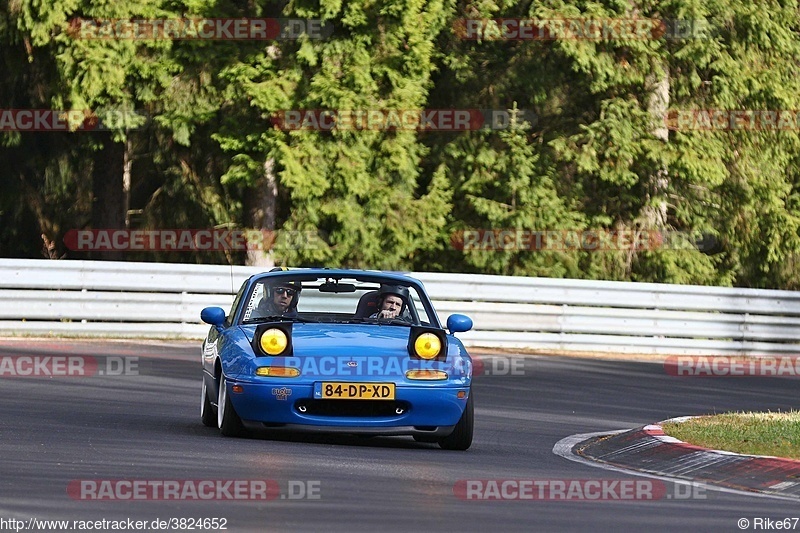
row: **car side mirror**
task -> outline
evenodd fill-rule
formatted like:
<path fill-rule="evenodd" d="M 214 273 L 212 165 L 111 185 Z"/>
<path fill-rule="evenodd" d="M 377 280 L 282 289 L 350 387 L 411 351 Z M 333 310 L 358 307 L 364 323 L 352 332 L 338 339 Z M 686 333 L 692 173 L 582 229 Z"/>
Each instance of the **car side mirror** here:
<path fill-rule="evenodd" d="M 464 332 L 471 330 L 473 326 L 473 322 L 471 318 L 465 315 L 459 314 L 453 314 L 448 317 L 447 322 L 447 328 L 451 333 Z"/>
<path fill-rule="evenodd" d="M 226 319 L 225 310 L 219 307 L 205 307 L 201 312 L 201 320 L 211 325 L 218 326 L 222 325 Z"/>

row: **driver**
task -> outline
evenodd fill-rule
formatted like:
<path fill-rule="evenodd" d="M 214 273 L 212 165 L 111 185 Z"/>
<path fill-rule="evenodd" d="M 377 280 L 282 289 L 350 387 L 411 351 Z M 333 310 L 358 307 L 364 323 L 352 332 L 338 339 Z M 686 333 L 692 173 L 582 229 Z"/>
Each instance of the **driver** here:
<path fill-rule="evenodd" d="M 255 316 L 267 316 L 280 315 L 290 317 L 297 317 L 297 305 L 302 287 L 299 282 L 287 281 L 280 281 L 272 285 L 265 285 L 265 295 L 260 302 L 255 311 Z"/>
<path fill-rule="evenodd" d="M 386 319 L 399 318 L 403 320 L 408 320 L 407 309 L 409 297 L 408 289 L 400 286 L 382 285 L 379 291 L 378 307 L 379 311 L 370 316 L 370 318 L 382 318 Z"/>

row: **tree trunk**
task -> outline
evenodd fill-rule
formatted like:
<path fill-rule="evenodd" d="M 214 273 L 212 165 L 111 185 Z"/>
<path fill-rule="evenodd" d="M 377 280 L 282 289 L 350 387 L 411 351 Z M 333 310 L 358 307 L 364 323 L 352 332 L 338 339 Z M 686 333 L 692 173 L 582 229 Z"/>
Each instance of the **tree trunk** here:
<path fill-rule="evenodd" d="M 665 60 L 652 63 L 652 69 L 645 79 L 645 87 L 647 94 L 647 109 L 651 119 L 651 133 L 658 139 L 667 144 L 669 132 L 666 122 L 669 104 L 669 71 Z M 667 227 L 667 207 L 666 196 L 669 185 L 668 169 L 664 165 L 654 171 L 645 184 L 646 193 L 636 229 L 636 241 L 639 242 L 639 233 L 643 231 L 661 231 Z M 629 274 L 634 257 L 637 252 L 632 246 L 628 251 L 626 259 L 626 269 Z"/>
<path fill-rule="evenodd" d="M 92 210 L 92 228 L 96 230 L 109 229 L 124 229 L 126 225 L 126 213 L 127 197 L 124 185 L 124 179 L 126 156 L 126 144 L 112 141 L 111 134 L 103 132 L 103 147 L 95 153 L 93 162 L 92 177 L 92 191 L 93 195 Z M 123 260 L 123 251 L 99 251 L 92 254 L 92 258 L 106 260 Z"/>
<path fill-rule="evenodd" d="M 667 64 L 663 61 L 653 65 L 653 69 L 646 79 L 646 89 L 648 93 L 648 111 L 652 120 L 652 132 L 655 137 L 667 144 L 669 137 L 669 132 L 666 121 L 669 104 L 669 73 Z M 665 198 L 669 184 L 667 167 L 661 167 L 649 179 L 647 203 L 644 209 L 644 216 L 647 227 L 657 229 L 666 228 L 667 220 L 667 203 Z"/>
<path fill-rule="evenodd" d="M 133 151 L 132 147 L 133 145 L 132 140 L 129 136 L 126 140 L 124 147 L 123 172 L 123 183 L 122 187 L 123 201 L 124 225 L 125 229 L 130 229 L 130 202 L 131 180 L 131 174 L 133 159 L 132 155 Z"/>
<path fill-rule="evenodd" d="M 260 241 L 254 243 L 250 241 L 249 245 L 259 245 L 252 249 L 247 250 L 246 265 L 253 266 L 261 266 L 267 268 L 274 266 L 274 257 L 269 247 L 274 240 L 274 234 L 276 222 L 277 194 L 277 181 L 274 171 L 274 159 L 267 159 L 264 164 L 264 176 L 257 186 L 250 189 L 245 196 L 245 223 L 247 227 L 261 232 L 263 237 Z"/>

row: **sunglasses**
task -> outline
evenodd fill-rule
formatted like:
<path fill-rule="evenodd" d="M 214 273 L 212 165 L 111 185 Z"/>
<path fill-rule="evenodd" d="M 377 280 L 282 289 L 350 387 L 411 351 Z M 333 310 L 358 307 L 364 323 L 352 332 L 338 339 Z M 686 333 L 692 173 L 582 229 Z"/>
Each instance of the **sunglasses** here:
<path fill-rule="evenodd" d="M 279 287 L 274 290 L 276 294 L 281 295 L 285 294 L 289 296 L 294 296 L 296 292 L 296 290 L 295 289 Z"/>

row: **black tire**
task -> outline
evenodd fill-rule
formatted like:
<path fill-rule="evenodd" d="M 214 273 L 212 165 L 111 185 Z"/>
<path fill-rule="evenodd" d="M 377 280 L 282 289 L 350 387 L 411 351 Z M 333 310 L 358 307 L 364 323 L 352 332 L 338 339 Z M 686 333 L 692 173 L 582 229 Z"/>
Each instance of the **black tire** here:
<path fill-rule="evenodd" d="M 225 376 L 221 373 L 220 379 L 217 414 L 217 424 L 223 436 L 238 437 L 246 435 L 246 431 L 239 416 L 236 412 L 227 393 L 227 385 Z"/>
<path fill-rule="evenodd" d="M 471 445 L 473 438 L 473 429 L 474 417 L 473 396 L 472 391 L 470 391 L 466 406 L 462 416 L 451 434 L 439 440 L 439 445 L 442 449 L 449 450 L 467 450 Z"/>
<path fill-rule="evenodd" d="M 216 427 L 218 426 L 216 413 L 209 399 L 205 378 L 203 378 L 202 388 L 201 417 L 203 425 L 207 427 Z"/>

